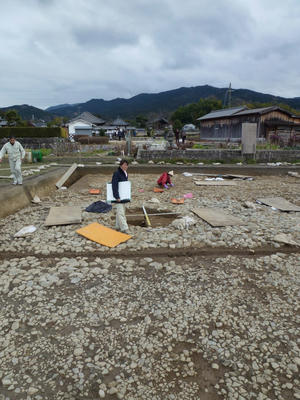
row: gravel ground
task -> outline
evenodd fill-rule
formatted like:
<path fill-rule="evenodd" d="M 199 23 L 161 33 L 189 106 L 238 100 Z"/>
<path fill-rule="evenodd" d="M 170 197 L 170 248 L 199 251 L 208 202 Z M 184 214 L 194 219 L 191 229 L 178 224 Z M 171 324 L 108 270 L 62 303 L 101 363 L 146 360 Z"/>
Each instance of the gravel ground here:
<path fill-rule="evenodd" d="M 128 207 L 128 213 L 141 213 L 142 203 L 149 210 L 178 213 L 178 218 L 157 218 L 155 228 L 129 225 L 133 238 L 111 250 L 79 236 L 75 231 L 79 227 L 97 221 L 107 226 L 114 227 L 114 213 L 100 215 L 83 212 L 83 224 L 47 228 L 43 226 L 50 206 L 77 205 L 84 207 L 100 198 L 88 194 L 89 187 L 99 187 L 104 191 L 108 176 L 86 176 L 67 190 L 60 190 L 42 201 L 0 221 L 0 302 L 1 306 L 0 319 L 0 399 L 129 399 L 205 400 L 224 399 L 300 399 L 300 355 L 299 316 L 300 251 L 297 245 L 286 246 L 273 240 L 277 234 L 284 234 L 296 243 L 300 243 L 300 214 L 282 212 L 254 203 L 258 197 L 280 196 L 300 206 L 299 180 L 292 177 L 259 177 L 251 181 L 237 181 L 237 186 L 219 187 L 201 187 L 193 185 L 193 177 L 174 176 L 175 187 L 161 194 L 152 192 L 157 176 L 129 174 L 133 185 L 133 200 Z M 229 227 L 213 228 L 192 213 L 192 207 L 219 207 L 243 220 L 244 225 Z M 33 224 L 39 229 L 29 237 L 13 239 L 13 235 L 24 226 Z M 194 195 L 182 205 L 173 205 L 169 200 L 173 197 L 179 198 L 190 191 Z M 184 222 L 181 217 L 191 217 Z"/>

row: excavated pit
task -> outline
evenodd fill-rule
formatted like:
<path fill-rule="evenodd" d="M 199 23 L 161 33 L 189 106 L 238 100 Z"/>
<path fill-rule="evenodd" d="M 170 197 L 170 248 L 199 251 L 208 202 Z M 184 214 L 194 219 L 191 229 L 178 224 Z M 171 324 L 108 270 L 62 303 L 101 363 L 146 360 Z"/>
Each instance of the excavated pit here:
<path fill-rule="evenodd" d="M 154 228 L 159 227 L 163 227 L 167 226 L 172 223 L 174 219 L 178 218 L 178 213 L 175 213 L 170 210 L 161 211 L 154 208 L 149 208 L 147 207 L 146 211 L 150 220 L 151 226 Z M 142 208 L 135 208 L 127 210 L 126 215 L 128 224 L 135 226 L 147 227 L 146 219 L 143 213 Z M 160 214 L 158 215 L 150 215 L 152 214 Z"/>

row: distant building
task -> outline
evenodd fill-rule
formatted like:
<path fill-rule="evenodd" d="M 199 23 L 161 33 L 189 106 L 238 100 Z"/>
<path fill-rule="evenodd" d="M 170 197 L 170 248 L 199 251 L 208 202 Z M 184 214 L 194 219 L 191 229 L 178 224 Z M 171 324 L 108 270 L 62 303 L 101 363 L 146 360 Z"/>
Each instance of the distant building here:
<path fill-rule="evenodd" d="M 0 128 L 3 127 L 9 126 L 8 125 L 8 121 L 3 118 L 0 116 Z"/>
<path fill-rule="evenodd" d="M 163 117 L 159 117 L 157 118 L 156 118 L 147 122 L 147 126 L 154 129 L 161 130 L 165 128 L 169 125 L 169 121 L 165 118 Z"/>
<path fill-rule="evenodd" d="M 128 123 L 119 117 L 118 117 L 111 123 L 111 127 L 112 126 L 116 128 L 122 128 L 126 129 L 129 125 L 129 123 Z"/>
<path fill-rule="evenodd" d="M 105 123 L 105 120 L 102 119 L 88 112 L 83 112 L 83 113 L 76 117 L 71 120 L 68 124 L 69 137 L 73 137 L 75 135 L 87 135 L 92 136 L 93 133 L 97 133 Z"/>
<path fill-rule="evenodd" d="M 86 121 L 82 119 L 78 119 L 78 120 L 70 122 L 68 126 L 69 132 L 69 136 L 80 135 L 87 135 L 92 136 L 93 130 L 93 124 Z"/>
<path fill-rule="evenodd" d="M 85 120 L 85 121 L 94 124 L 92 125 L 100 126 L 104 124 L 105 122 L 105 120 L 94 115 L 89 112 L 84 112 L 73 119 L 69 122 L 79 119 Z"/>
<path fill-rule="evenodd" d="M 35 127 L 42 128 L 47 127 L 47 123 L 43 120 L 41 119 L 35 120 L 37 119 L 32 119 L 34 120 L 29 121 L 29 125 L 33 127 Z"/>
<path fill-rule="evenodd" d="M 298 133 L 298 130 L 300 134 L 300 125 L 298 119 L 289 112 L 280 108 L 281 107 L 273 106 L 253 109 L 249 109 L 245 106 L 237 107 L 212 111 L 209 113 L 197 119 L 200 123 L 200 135 L 201 139 L 210 140 L 228 140 L 237 141 L 241 139 L 242 129 L 242 124 L 246 122 L 257 124 L 257 139 L 268 139 L 271 134 L 275 133 L 286 138 Z"/>
<path fill-rule="evenodd" d="M 185 124 L 182 129 L 184 131 L 194 131 L 196 128 L 194 124 Z"/>

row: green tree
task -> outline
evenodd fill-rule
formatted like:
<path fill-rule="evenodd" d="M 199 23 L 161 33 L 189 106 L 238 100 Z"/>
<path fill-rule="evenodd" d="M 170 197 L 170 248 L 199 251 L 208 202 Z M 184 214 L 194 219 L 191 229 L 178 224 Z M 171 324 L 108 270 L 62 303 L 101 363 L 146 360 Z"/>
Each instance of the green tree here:
<path fill-rule="evenodd" d="M 174 134 L 178 129 L 180 131 L 181 130 L 183 126 L 182 122 L 178 119 L 176 119 L 173 123 L 173 130 Z"/>
<path fill-rule="evenodd" d="M 206 99 L 201 99 L 196 103 L 192 103 L 185 106 L 180 107 L 172 114 L 171 119 L 174 125 L 174 121 L 179 120 L 183 125 L 189 123 L 197 124 L 197 119 L 215 109 L 222 109 L 222 102 L 214 98 L 208 98 Z"/>
<path fill-rule="evenodd" d="M 5 113 L 5 117 L 8 122 L 8 125 L 13 125 L 22 126 L 23 124 L 23 122 L 20 116 L 16 110 L 12 109 L 10 110 L 9 110 Z"/>
<path fill-rule="evenodd" d="M 47 123 L 48 128 L 49 127 L 53 127 L 57 126 L 57 127 L 61 126 L 63 122 L 63 118 L 61 117 L 55 117 L 55 118 Z"/>
<path fill-rule="evenodd" d="M 148 120 L 148 118 L 143 115 L 138 115 L 135 120 L 136 122 L 136 126 L 139 128 L 146 128 L 146 124 Z"/>

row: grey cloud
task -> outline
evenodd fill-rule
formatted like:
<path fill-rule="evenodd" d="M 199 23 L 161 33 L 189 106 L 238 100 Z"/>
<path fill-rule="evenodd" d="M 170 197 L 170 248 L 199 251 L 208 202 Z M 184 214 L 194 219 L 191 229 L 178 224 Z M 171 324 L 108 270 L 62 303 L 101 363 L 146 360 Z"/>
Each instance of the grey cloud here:
<path fill-rule="evenodd" d="M 0 53 L 0 106 L 18 103 L 29 103 L 42 107 L 60 103 L 86 101 L 92 98 L 130 97 L 141 92 L 153 92 L 167 90 L 182 86 L 194 86 L 208 83 L 217 86 L 226 86 L 230 80 L 234 87 L 242 87 L 287 96 L 299 96 L 298 66 L 300 59 L 297 50 L 299 44 L 300 30 L 298 19 L 300 4 L 299 0 L 251 0 L 220 0 L 213 2 L 209 0 L 139 0 L 103 2 L 96 0 L 10 0 L 1 5 L 0 48 L 5 50 Z"/>
<path fill-rule="evenodd" d="M 113 29 L 110 27 L 105 28 L 91 27 L 81 27 L 73 29 L 72 33 L 77 43 L 81 46 L 96 47 L 107 48 L 116 47 L 122 45 L 133 45 L 137 43 L 139 39 L 138 35 L 132 32 L 128 31 L 121 31 L 113 27 Z"/>

